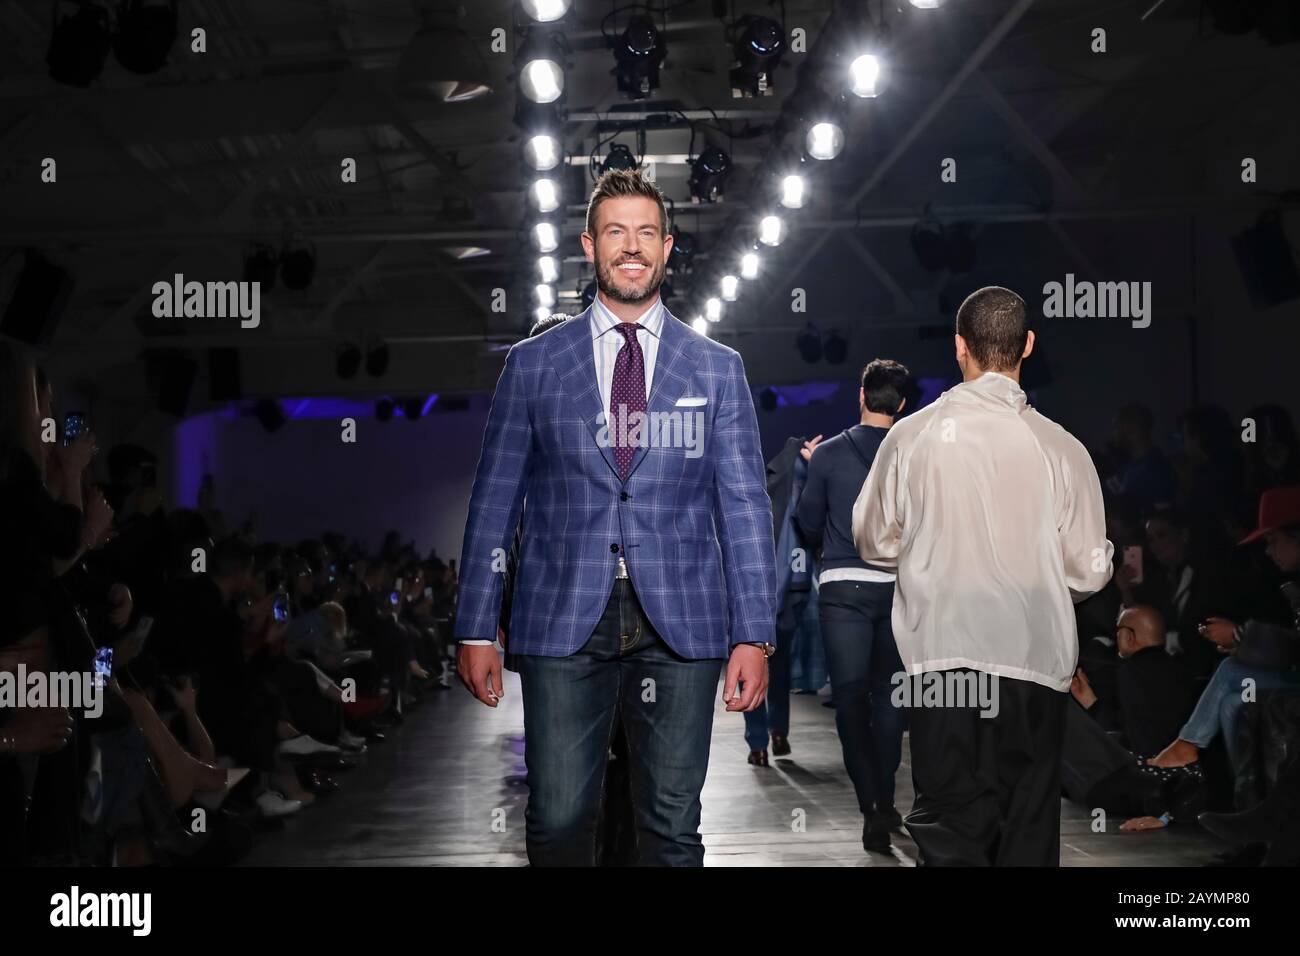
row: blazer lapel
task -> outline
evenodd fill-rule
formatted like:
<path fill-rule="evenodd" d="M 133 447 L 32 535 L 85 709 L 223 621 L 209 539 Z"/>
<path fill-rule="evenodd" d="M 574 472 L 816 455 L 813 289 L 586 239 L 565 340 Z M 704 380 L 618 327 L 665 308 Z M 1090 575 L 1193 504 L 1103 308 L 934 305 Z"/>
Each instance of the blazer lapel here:
<path fill-rule="evenodd" d="M 590 314 L 592 306 L 567 322 L 546 337 L 550 342 L 548 353 L 562 385 L 606 462 L 617 476 L 618 471 L 609 442 L 600 442 L 599 435 L 603 420 L 603 401 L 598 389 L 591 332 Z"/>
<path fill-rule="evenodd" d="M 672 412 L 678 399 L 682 396 L 700 359 L 699 351 L 688 347 L 691 340 L 686 326 L 663 307 L 663 322 L 647 409 L 647 420 L 643 426 L 646 443 L 635 450 L 629 473 L 633 475 L 653 449 L 650 441 L 651 423 L 656 412 L 666 414 Z"/>

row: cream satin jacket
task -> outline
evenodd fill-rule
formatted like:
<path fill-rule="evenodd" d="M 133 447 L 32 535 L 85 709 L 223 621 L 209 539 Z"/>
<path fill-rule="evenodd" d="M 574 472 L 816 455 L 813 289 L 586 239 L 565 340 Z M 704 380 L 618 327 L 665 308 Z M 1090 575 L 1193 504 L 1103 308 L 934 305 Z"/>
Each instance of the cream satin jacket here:
<path fill-rule="evenodd" d="M 1067 690 L 1078 659 L 1074 603 L 1101 589 L 1110 578 L 1113 547 L 1107 537 L 1100 482 L 1087 451 L 1074 437 L 1027 405 L 1025 393 L 1012 378 L 992 372 L 949 389 L 929 406 L 899 421 L 885 437 L 853 510 L 854 543 L 865 562 L 898 568 L 891 625 L 907 674 L 963 667 Z"/>

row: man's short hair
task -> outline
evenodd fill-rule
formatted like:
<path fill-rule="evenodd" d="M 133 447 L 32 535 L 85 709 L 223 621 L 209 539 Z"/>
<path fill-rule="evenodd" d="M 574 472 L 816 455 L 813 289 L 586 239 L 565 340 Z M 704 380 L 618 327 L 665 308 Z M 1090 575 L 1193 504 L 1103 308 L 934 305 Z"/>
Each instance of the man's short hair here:
<path fill-rule="evenodd" d="M 989 286 L 980 289 L 968 296 L 959 307 L 956 318 L 956 332 L 963 338 L 972 357 L 982 370 L 1002 372 L 1013 370 L 1020 362 L 1027 342 L 1026 305 L 1022 298 L 1012 290 L 1003 287 Z"/>
<path fill-rule="evenodd" d="M 667 235 L 667 216 L 662 194 L 657 185 L 638 170 L 611 170 L 602 174 L 596 184 L 590 197 L 587 209 L 585 227 L 587 233 L 596 237 L 596 212 L 600 204 L 607 199 L 639 196 L 653 200 L 659 209 L 661 231 Z"/>
<path fill-rule="evenodd" d="M 568 320 L 571 317 L 565 313 L 554 313 L 536 321 L 531 328 L 527 337 L 531 338 L 536 336 L 547 330 Z"/>
<path fill-rule="evenodd" d="M 910 374 L 908 369 L 899 362 L 886 359 L 875 359 L 865 366 L 861 378 L 861 385 L 864 395 L 864 403 L 867 410 L 876 413 L 891 415 L 896 414 L 905 394 L 907 382 Z"/>

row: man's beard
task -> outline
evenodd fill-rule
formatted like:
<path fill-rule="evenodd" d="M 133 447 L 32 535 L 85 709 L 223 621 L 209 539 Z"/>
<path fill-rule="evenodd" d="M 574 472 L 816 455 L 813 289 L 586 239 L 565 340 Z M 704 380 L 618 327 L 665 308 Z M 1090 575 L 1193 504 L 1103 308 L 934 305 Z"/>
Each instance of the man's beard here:
<path fill-rule="evenodd" d="M 663 262 L 652 268 L 641 259 L 632 260 L 622 259 L 618 262 L 634 261 L 643 262 L 650 273 L 650 279 L 642 293 L 633 292 L 630 287 L 626 290 L 620 289 L 616 282 L 616 273 L 617 265 L 605 264 L 597 266 L 597 282 L 599 290 L 609 299 L 626 304 L 637 304 L 646 301 L 655 295 L 664 280 L 666 270 Z"/>

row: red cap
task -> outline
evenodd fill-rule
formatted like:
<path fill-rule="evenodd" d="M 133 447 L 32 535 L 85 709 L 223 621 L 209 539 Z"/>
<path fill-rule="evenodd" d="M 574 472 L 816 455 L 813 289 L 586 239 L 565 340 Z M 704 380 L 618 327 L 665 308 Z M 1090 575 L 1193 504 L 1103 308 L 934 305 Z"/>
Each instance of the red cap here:
<path fill-rule="evenodd" d="M 1281 528 L 1300 524 L 1300 485 L 1293 485 L 1266 490 L 1261 496 L 1259 507 L 1259 527 L 1240 541 L 1239 545 L 1247 544 L 1257 540 L 1270 532 Z"/>

